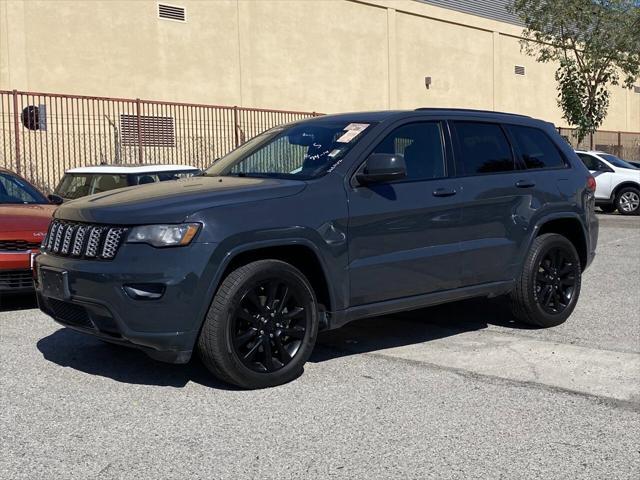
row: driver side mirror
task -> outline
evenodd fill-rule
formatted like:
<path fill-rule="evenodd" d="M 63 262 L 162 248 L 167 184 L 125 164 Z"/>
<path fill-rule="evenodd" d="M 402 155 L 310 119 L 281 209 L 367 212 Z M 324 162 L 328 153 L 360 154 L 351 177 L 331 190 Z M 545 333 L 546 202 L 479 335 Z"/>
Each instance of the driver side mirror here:
<path fill-rule="evenodd" d="M 374 153 L 367 158 L 363 167 L 356 175 L 356 179 L 360 185 L 365 185 L 398 180 L 406 177 L 406 165 L 403 155 L 399 154 L 394 154 Z"/>
<path fill-rule="evenodd" d="M 48 194 L 47 197 L 51 204 L 57 205 L 61 205 L 63 202 L 64 201 L 63 198 L 58 195 L 54 194 Z"/>

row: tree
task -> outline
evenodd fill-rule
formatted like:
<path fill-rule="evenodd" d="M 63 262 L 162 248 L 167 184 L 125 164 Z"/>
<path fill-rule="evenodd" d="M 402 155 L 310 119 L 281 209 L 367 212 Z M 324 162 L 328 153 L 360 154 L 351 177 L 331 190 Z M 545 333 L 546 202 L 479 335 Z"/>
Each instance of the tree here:
<path fill-rule="evenodd" d="M 576 135 L 580 141 L 598 128 L 606 117 L 610 95 L 609 86 L 622 84 L 626 88 L 631 88 L 640 74 L 640 0 L 510 0 L 508 6 L 509 11 L 519 16 L 525 26 L 521 45 L 524 52 L 535 57 L 538 62 L 556 61 L 558 65 L 555 76 L 558 83 L 558 103 L 568 123 L 576 127 Z"/>

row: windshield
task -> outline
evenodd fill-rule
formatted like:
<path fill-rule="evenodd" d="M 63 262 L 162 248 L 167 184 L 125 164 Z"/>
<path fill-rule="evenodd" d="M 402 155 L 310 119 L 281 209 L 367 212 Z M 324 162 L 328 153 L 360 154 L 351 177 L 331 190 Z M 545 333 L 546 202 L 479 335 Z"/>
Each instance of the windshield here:
<path fill-rule="evenodd" d="M 31 185 L 19 177 L 4 172 L 0 172 L 0 204 L 47 204 L 50 202 L 40 192 Z"/>
<path fill-rule="evenodd" d="M 371 124 L 315 120 L 311 122 L 274 128 L 256 137 L 220 159 L 203 173 L 207 176 L 230 176 L 269 177 L 299 179 L 311 179 L 325 174 L 351 150 Z"/>
<path fill-rule="evenodd" d="M 602 153 L 598 155 L 603 158 L 616 167 L 621 168 L 633 169 L 637 169 L 636 167 L 621 159 L 613 155 Z"/>
<path fill-rule="evenodd" d="M 85 196 L 128 186 L 126 175 L 102 174 L 70 174 L 66 173 L 55 191 L 56 194 L 66 199 L 76 199 Z"/>

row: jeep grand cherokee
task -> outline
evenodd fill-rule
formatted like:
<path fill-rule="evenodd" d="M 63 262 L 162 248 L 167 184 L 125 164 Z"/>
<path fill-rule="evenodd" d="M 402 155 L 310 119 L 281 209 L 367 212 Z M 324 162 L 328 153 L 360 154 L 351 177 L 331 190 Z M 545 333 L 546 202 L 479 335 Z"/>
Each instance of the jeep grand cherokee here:
<path fill-rule="evenodd" d="M 212 373 L 223 380 L 249 389 L 287 383 L 300 374 L 313 348 L 319 330 L 338 328 L 351 320 L 467 298 L 509 294 L 516 319 L 546 328 L 566 321 L 578 301 L 582 273 L 594 258 L 598 229 L 594 211 L 595 180 L 551 124 L 522 116 L 469 110 L 422 109 L 322 116 L 270 129 L 218 160 L 199 177 L 122 189 L 69 202 L 59 208 L 36 261 L 39 307 L 61 324 L 113 342 L 139 347 L 158 360 L 186 363 L 196 350 Z"/>

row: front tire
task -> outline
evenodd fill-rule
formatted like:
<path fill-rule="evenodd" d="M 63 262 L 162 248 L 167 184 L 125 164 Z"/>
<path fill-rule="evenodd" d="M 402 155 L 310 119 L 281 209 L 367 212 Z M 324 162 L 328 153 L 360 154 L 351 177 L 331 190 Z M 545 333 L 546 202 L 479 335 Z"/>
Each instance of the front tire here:
<path fill-rule="evenodd" d="M 625 215 L 640 215 L 640 190 L 634 187 L 624 187 L 616 194 L 616 206 L 620 214 Z"/>
<path fill-rule="evenodd" d="M 512 312 L 517 319 L 525 323 L 541 327 L 550 327 L 562 324 L 572 313 L 579 297 L 581 285 L 581 267 L 579 258 L 574 246 L 566 237 L 556 234 L 543 234 L 535 239 L 526 259 L 523 270 L 511 295 Z"/>
<path fill-rule="evenodd" d="M 248 389 L 272 387 L 291 381 L 299 376 L 314 347 L 318 329 L 318 308 L 314 292 L 306 277 L 297 269 L 289 264 L 278 260 L 260 260 L 241 267 L 232 272 L 224 279 L 215 296 L 207 314 L 198 342 L 198 349 L 203 362 L 212 373 L 223 381 Z"/>

